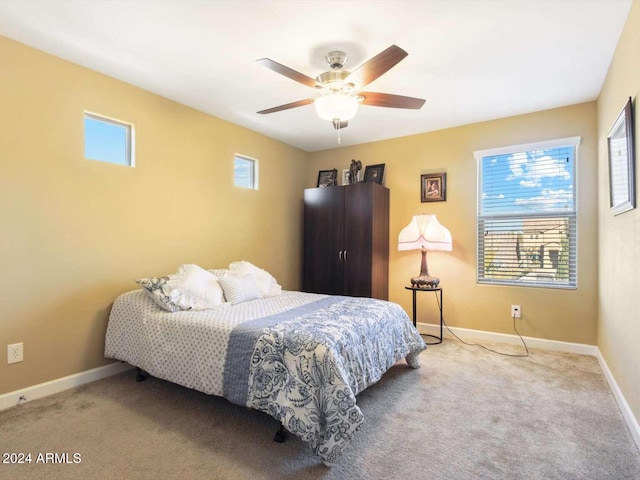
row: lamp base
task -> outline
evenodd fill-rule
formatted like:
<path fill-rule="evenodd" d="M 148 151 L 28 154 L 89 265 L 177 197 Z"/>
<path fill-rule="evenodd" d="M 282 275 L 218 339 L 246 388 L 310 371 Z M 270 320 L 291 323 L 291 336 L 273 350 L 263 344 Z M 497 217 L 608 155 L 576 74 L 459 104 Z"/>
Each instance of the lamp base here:
<path fill-rule="evenodd" d="M 427 275 L 419 275 L 419 276 L 411 278 L 411 283 L 412 287 L 423 288 L 437 288 L 441 279 Z"/>
<path fill-rule="evenodd" d="M 427 251 L 424 247 L 421 250 L 422 257 L 421 260 L 421 270 L 419 275 L 411 279 L 412 287 L 423 288 L 437 288 L 440 281 L 438 278 L 429 275 L 428 267 L 426 257 Z"/>

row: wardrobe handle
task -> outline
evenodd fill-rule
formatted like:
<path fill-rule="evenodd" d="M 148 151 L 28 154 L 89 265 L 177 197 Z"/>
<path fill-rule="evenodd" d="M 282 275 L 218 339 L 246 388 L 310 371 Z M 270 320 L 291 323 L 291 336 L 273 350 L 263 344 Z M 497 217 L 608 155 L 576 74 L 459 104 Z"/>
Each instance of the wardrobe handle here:
<path fill-rule="evenodd" d="M 345 249 L 343 257 L 345 262 L 347 261 L 347 252 Z"/>
<path fill-rule="evenodd" d="M 339 252 L 339 261 L 341 261 L 342 263 L 343 259 L 343 254 L 342 250 L 340 251 Z"/>

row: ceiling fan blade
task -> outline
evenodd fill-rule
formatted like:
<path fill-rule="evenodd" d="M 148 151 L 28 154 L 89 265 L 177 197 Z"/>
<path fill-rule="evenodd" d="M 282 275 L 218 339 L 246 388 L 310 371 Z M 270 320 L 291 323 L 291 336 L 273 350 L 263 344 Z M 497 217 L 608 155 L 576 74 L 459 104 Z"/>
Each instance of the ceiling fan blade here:
<path fill-rule="evenodd" d="M 362 88 L 381 76 L 406 57 L 408 53 L 396 45 L 392 45 L 360 66 L 349 75 L 344 82 L 350 82 L 355 84 L 357 88 Z"/>
<path fill-rule="evenodd" d="M 357 94 L 363 97 L 361 104 L 373 106 L 394 108 L 411 109 L 420 109 L 426 101 L 418 98 L 375 92 L 360 92 Z"/>
<path fill-rule="evenodd" d="M 301 100 L 278 106 L 267 109 L 257 112 L 259 114 L 266 114 L 273 113 L 289 109 L 307 105 L 312 103 L 316 100 L 312 98 L 309 99 Z"/>
<path fill-rule="evenodd" d="M 344 121 L 335 120 L 332 122 L 335 130 L 340 130 L 347 127 L 348 125 L 348 121 Z"/>
<path fill-rule="evenodd" d="M 270 69 L 293 80 L 303 84 L 312 88 L 315 88 L 317 84 L 316 80 L 308 76 L 294 70 L 279 63 L 267 58 L 257 60 L 257 62 Z"/>

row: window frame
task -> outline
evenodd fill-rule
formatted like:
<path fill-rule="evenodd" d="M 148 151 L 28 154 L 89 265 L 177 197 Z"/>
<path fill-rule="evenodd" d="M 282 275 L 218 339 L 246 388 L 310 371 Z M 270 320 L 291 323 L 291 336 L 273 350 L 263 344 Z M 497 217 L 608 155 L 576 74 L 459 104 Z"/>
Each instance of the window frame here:
<path fill-rule="evenodd" d="M 566 289 L 578 289 L 578 156 L 581 137 L 576 136 L 564 138 L 476 151 L 473 153 L 477 163 L 477 175 L 476 244 L 476 280 L 478 284 L 508 286 Z M 573 148 L 572 177 L 572 197 L 573 209 L 567 212 L 546 212 L 539 208 L 533 213 L 524 213 L 513 210 L 507 213 L 489 214 L 482 212 L 483 191 L 483 158 L 554 149 L 563 147 Z M 486 253 L 485 232 L 486 222 L 495 221 L 497 227 L 501 222 L 506 225 L 510 222 L 525 222 L 529 220 L 542 220 L 547 221 L 556 218 L 567 223 L 567 272 L 568 278 L 566 283 L 560 283 L 556 280 L 545 280 L 538 277 L 534 280 L 520 280 L 524 277 L 506 279 L 487 276 L 485 269 Z M 554 269 L 553 258 L 549 249 L 549 259 Z M 540 265 L 544 269 L 544 257 L 540 257 Z M 518 237 L 516 255 L 519 255 L 518 245 L 520 240 Z M 524 228 L 519 234 L 525 236 Z M 558 254 L 558 250 L 554 250 L 554 255 Z M 514 229 L 513 234 L 519 235 Z"/>
<path fill-rule="evenodd" d="M 258 190 L 258 160 L 254 158 L 250 157 L 246 155 L 236 153 L 234 156 L 234 186 L 240 188 L 251 190 Z M 249 177 L 250 185 L 246 186 L 238 183 L 238 177 L 236 174 L 236 169 L 238 160 L 246 161 L 251 165 Z"/>
<path fill-rule="evenodd" d="M 131 167 L 135 167 L 135 127 L 133 123 L 128 122 L 85 110 L 83 114 L 84 143 L 84 158 L 88 160 L 98 161 L 114 165 Z M 85 121 L 88 119 L 118 127 L 123 127 L 125 131 L 125 163 L 117 162 L 113 162 L 106 159 L 94 158 L 90 158 L 86 156 L 87 141 Z"/>

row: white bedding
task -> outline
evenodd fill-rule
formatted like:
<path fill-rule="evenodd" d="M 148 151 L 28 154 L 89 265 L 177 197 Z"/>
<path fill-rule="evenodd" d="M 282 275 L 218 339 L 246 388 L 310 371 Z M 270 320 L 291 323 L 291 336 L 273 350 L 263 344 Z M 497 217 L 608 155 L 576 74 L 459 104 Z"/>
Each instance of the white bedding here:
<path fill-rule="evenodd" d="M 155 376 L 208 394 L 223 396 L 223 374 L 229 336 L 234 327 L 243 322 L 275 314 L 316 301 L 327 296 L 309 293 L 285 291 L 280 295 L 234 305 L 226 303 L 206 311 L 180 311 L 169 314 L 159 308 L 141 289 L 125 293 L 116 299 L 109 322 L 106 337 L 105 356 L 125 361 Z"/>

